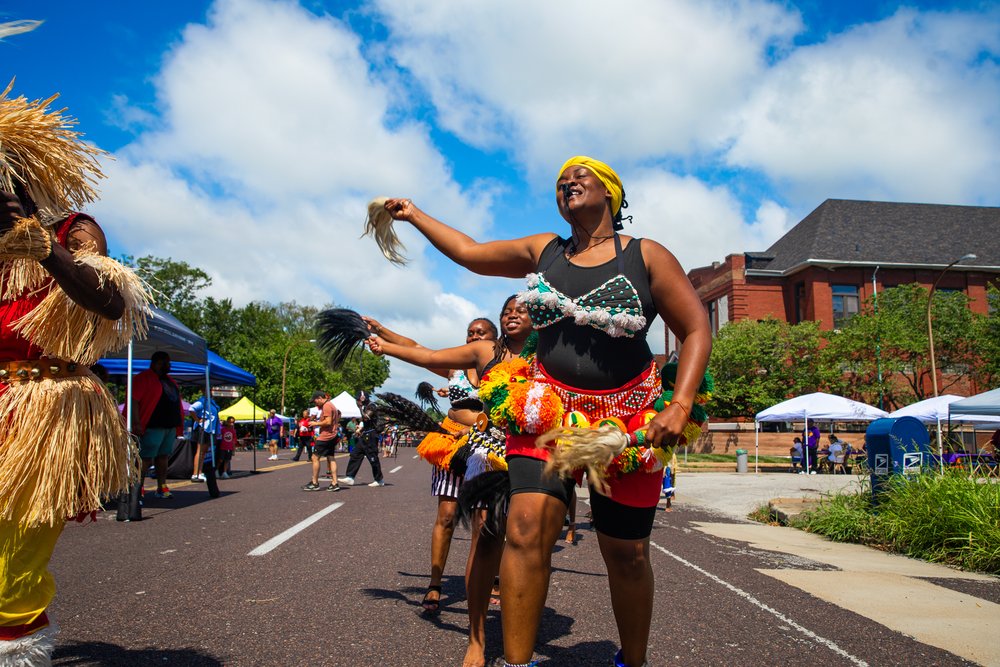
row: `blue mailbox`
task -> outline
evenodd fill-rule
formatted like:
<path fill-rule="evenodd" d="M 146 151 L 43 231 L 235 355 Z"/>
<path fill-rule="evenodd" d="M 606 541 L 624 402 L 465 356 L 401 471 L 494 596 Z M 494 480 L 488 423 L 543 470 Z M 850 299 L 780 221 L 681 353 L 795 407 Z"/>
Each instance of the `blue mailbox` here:
<path fill-rule="evenodd" d="M 926 427 L 914 417 L 905 416 L 898 418 L 881 418 L 872 422 L 866 432 L 865 438 L 873 495 L 877 495 L 881 487 L 890 475 L 920 473 L 925 466 L 931 465 L 930 437 Z"/>

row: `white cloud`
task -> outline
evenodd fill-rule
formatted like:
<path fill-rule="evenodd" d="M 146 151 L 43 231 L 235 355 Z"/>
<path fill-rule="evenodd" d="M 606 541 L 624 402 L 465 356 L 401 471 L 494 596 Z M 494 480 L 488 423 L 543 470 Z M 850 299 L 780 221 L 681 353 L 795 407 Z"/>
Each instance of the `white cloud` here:
<path fill-rule="evenodd" d="M 709 186 L 697 178 L 677 175 L 660 170 L 644 170 L 631 175 L 628 179 L 628 191 L 632 193 L 628 212 L 635 216 L 635 225 L 625 231 L 659 241 L 675 255 L 686 270 L 720 261 L 727 255 L 748 250 L 762 250 L 775 241 L 791 225 L 787 211 L 772 201 L 765 202 L 757 212 L 753 223 L 746 223 L 739 200 L 724 186 Z"/>
<path fill-rule="evenodd" d="M 130 254 L 180 257 L 208 271 L 215 282 L 209 293 L 243 303 L 251 299 L 349 304 L 379 314 L 417 317 L 444 289 L 432 263 L 423 253 L 427 242 L 405 224 L 398 226 L 412 263 L 403 271 L 388 264 L 370 238 L 359 239 L 369 197 L 402 192 L 418 201 L 433 201 L 435 211 L 470 233 L 480 235 L 488 226 L 493 190 L 477 185 L 471 200 L 452 177 L 448 166 L 423 125 L 410 121 L 389 123 L 392 92 L 372 74 L 360 51 L 360 39 L 336 18 L 314 16 L 293 3 L 258 0 L 221 0 L 211 9 L 206 25 L 189 25 L 154 79 L 161 119 L 118 154 L 96 211 L 111 229 L 129 230 L 124 239 Z M 119 97 L 113 105 L 124 122 L 137 117 Z"/>
<path fill-rule="evenodd" d="M 470 3 L 454 0 L 429 3 L 412 0 L 374 0 L 391 31 L 390 53 L 426 87 L 435 105 L 441 124 L 472 145 L 493 147 L 513 145 L 515 153 L 533 169 L 549 169 L 569 155 L 585 152 L 607 160 L 634 159 L 688 151 L 717 142 L 721 123 L 733 106 L 741 103 L 765 67 L 767 48 L 785 43 L 800 27 L 798 15 L 775 4 L 752 0 L 737 3 L 646 0 L 611 6 L 604 2 L 586 1 Z"/>
<path fill-rule="evenodd" d="M 816 205 L 827 197 L 885 198 L 948 203 L 995 203 L 1000 171 L 1000 69 L 987 54 L 1000 52 L 999 13 L 920 14 L 906 8 L 882 22 L 860 26 L 818 44 L 798 49 L 766 75 L 742 111 L 727 158 L 732 164 L 764 170 L 771 177 L 790 186 L 788 194 Z"/>

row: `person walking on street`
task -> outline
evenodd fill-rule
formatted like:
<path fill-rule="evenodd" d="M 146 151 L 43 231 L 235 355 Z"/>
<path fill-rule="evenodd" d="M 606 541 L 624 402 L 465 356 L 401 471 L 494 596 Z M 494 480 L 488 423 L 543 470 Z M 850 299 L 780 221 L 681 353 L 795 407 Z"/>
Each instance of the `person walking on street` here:
<path fill-rule="evenodd" d="M 335 453 L 337 441 L 337 429 L 340 417 L 340 413 L 326 392 L 316 391 L 313 395 L 313 401 L 320 410 L 320 419 L 308 422 L 308 427 L 317 428 L 319 433 L 316 438 L 311 457 L 312 467 L 312 480 L 302 488 L 306 491 L 320 491 L 319 476 L 321 459 L 326 457 L 331 475 L 331 480 L 336 480 L 337 466 L 335 458 Z M 340 491 L 340 486 L 334 481 L 327 487 L 328 491 Z"/>
<path fill-rule="evenodd" d="M 350 456 L 345 477 L 339 478 L 337 482 L 349 486 L 354 486 L 356 475 L 360 469 L 362 460 L 367 458 L 371 466 L 374 481 L 367 485 L 371 487 L 380 487 L 385 485 L 379 458 L 378 445 L 378 431 L 376 426 L 375 411 L 374 405 L 368 400 L 366 395 L 362 394 L 358 401 L 362 414 L 362 418 L 357 429 L 357 442 Z"/>
<path fill-rule="evenodd" d="M 292 459 L 294 461 L 299 461 L 303 451 L 307 451 L 307 459 L 311 461 L 313 444 L 313 430 L 309 425 L 311 420 L 309 410 L 303 410 L 301 417 L 297 425 L 297 449 L 296 453 Z"/>
<path fill-rule="evenodd" d="M 217 470 L 218 476 L 225 480 L 231 478 L 231 463 L 236 444 L 237 439 L 235 427 L 235 417 L 229 416 L 221 429 L 221 434 Z"/>
<path fill-rule="evenodd" d="M 266 439 L 270 453 L 268 460 L 278 460 L 278 449 L 282 431 L 284 425 L 282 419 L 276 415 L 276 410 L 270 409 L 268 418 L 265 421 Z"/>

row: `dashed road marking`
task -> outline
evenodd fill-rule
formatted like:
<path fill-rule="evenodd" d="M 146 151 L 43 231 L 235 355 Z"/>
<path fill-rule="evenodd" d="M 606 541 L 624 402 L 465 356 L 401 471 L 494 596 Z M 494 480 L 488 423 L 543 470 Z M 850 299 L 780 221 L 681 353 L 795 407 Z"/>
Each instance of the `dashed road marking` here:
<path fill-rule="evenodd" d="M 419 455 L 414 455 L 412 458 L 415 460 L 419 458 Z"/>
<path fill-rule="evenodd" d="M 344 505 L 344 502 L 336 502 L 270 539 L 248 553 L 247 556 L 260 556 L 265 555 L 335 510 Z"/>
<path fill-rule="evenodd" d="M 390 474 L 395 473 L 402 469 L 403 466 L 398 466 L 389 471 Z"/>
<path fill-rule="evenodd" d="M 748 602 L 773 615 L 783 622 L 816 642 L 826 647 L 859 667 L 868 667 L 868 663 L 861 659 L 847 652 L 831 640 L 822 637 L 805 627 L 797 623 L 777 610 L 767 605 L 750 594 L 693 563 L 666 549 L 650 540 L 650 545 L 666 555 L 723 586 Z"/>

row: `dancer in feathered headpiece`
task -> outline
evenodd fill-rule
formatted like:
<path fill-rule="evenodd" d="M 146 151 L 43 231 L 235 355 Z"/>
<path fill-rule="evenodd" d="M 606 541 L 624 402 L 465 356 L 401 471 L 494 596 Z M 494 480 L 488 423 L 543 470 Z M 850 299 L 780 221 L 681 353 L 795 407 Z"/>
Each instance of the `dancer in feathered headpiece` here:
<path fill-rule="evenodd" d="M 474 385 L 478 378 L 481 384 L 490 378 L 493 366 L 520 355 L 532 355 L 534 348 L 534 337 L 526 309 L 517 305 L 513 296 L 506 301 L 502 310 L 499 341 L 475 340 L 471 326 L 466 345 L 445 350 L 429 350 L 392 332 L 373 327 L 378 335 L 369 342 L 373 352 L 387 354 L 429 369 L 450 368 L 467 368 L 461 376 L 452 376 L 448 392 L 452 407 L 448 415 L 467 433 L 445 446 L 442 442 L 433 446 L 438 450 L 446 450 L 447 454 L 435 460 L 429 454 L 424 457 L 436 463 L 434 480 L 449 480 L 448 499 L 443 501 L 436 481 L 435 493 L 439 495 L 439 508 L 448 507 L 448 524 L 453 526 L 456 516 L 471 527 L 473 539 L 466 583 L 469 603 L 470 639 L 467 657 L 471 663 L 484 658 L 485 620 L 503 541 L 509 483 L 504 455 L 504 433 L 489 422 Z M 438 576 L 437 559 L 432 559 L 432 577 Z M 428 439 L 420 447 L 428 449 Z M 439 534 L 435 527 L 435 544 Z"/>
<path fill-rule="evenodd" d="M 548 233 L 482 243 L 424 213 L 408 199 L 389 198 L 383 206 L 392 219 L 409 223 L 447 257 L 477 274 L 508 277 L 526 274 L 528 288 L 518 295 L 539 334 L 537 362 L 525 368 L 511 368 L 492 396 L 485 381 L 479 390 L 495 422 L 507 423 L 507 459 L 511 482 L 508 541 L 517 540 L 517 547 L 505 550 L 501 567 L 504 587 L 513 586 L 511 605 L 504 601 L 505 658 L 509 664 L 530 664 L 548 585 L 552 551 L 570 496 L 570 486 L 559 476 L 543 472 L 550 450 L 536 443 L 537 437 L 553 427 L 559 414 L 571 425 L 612 423 L 622 431 L 636 431 L 629 424 L 650 410 L 643 434 L 650 448 L 672 445 L 685 433 L 711 349 L 711 333 L 701 301 L 674 255 L 657 242 L 620 235 L 626 201 L 622 180 L 609 165 L 583 155 L 568 159 L 558 171 L 554 192 L 558 212 L 569 225 L 567 238 Z M 620 634 L 622 645 L 615 664 L 638 667 L 644 663 L 652 612 L 653 580 L 649 567 L 636 574 L 637 553 L 648 562 L 649 539 L 663 471 L 638 468 L 632 472 L 607 476 L 607 495 L 591 493 L 593 520 L 607 568 L 617 626 L 631 631 Z M 659 314 L 682 343 L 675 387 L 670 402 L 659 409 L 653 405 L 664 393 L 646 336 L 653 318 Z M 621 452 L 628 457 L 636 448 Z"/>
<path fill-rule="evenodd" d="M 41 102 L 10 96 L 12 83 L 0 95 L 0 410 L 5 426 L 0 432 L 0 572 L 0 654 L 25 665 L 46 664 L 52 641 L 46 611 L 55 589 L 46 565 L 66 520 L 84 517 L 101 508 L 101 500 L 122 492 L 137 478 L 136 448 L 119 415 L 113 397 L 89 369 L 104 353 L 121 348 L 134 336 L 144 335 L 148 295 L 144 286 L 129 269 L 108 258 L 104 234 L 93 218 L 73 211 L 96 198 L 95 185 L 101 174 L 98 161 L 104 152 L 84 143 L 63 111 L 50 109 L 55 96 Z"/>

